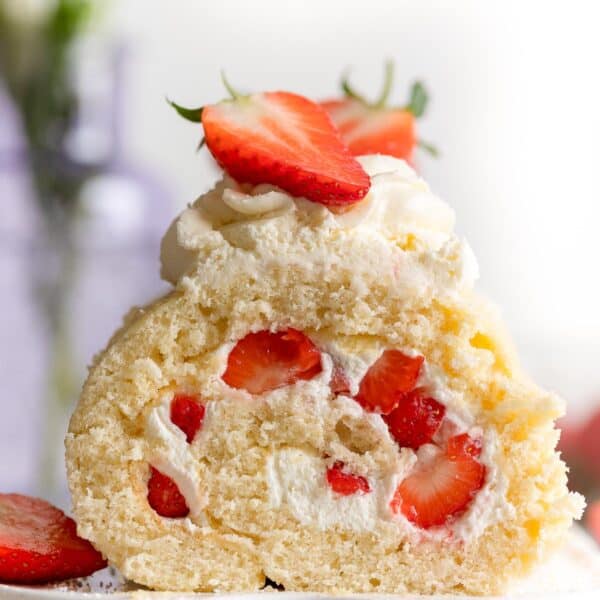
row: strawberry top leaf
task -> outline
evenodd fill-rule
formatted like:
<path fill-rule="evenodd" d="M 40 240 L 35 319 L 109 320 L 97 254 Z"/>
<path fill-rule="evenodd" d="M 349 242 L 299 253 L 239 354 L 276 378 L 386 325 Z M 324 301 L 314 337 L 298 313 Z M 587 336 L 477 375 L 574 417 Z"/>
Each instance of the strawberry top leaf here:
<path fill-rule="evenodd" d="M 424 113 L 429 99 L 427 92 L 422 82 L 417 81 L 412 85 L 410 100 L 405 109 L 409 111 L 417 118 L 421 117 Z"/>
<path fill-rule="evenodd" d="M 177 112 L 181 116 L 187 120 L 196 123 L 201 123 L 203 107 L 195 108 L 187 108 L 179 105 L 167 97 L 166 99 L 169 105 L 171 105 Z M 222 69 L 221 74 L 221 81 L 233 100 L 243 97 L 243 95 L 233 88 L 227 79 L 224 71 Z M 199 149 L 204 145 L 204 139 L 200 142 Z"/>
<path fill-rule="evenodd" d="M 440 151 L 435 145 L 425 141 L 420 138 L 417 143 L 419 147 L 435 158 L 438 158 L 440 155 Z"/>
<path fill-rule="evenodd" d="M 172 101 L 168 98 L 166 98 L 167 102 L 176 110 L 178 114 L 187 120 L 196 123 L 201 123 L 202 112 L 203 108 L 191 108 L 193 109 L 183 107 Z"/>
<path fill-rule="evenodd" d="M 392 88 L 394 77 L 394 65 L 393 61 L 389 60 L 385 62 L 385 71 L 383 84 L 381 93 L 376 101 L 371 103 L 362 95 L 357 92 L 349 83 L 349 78 L 347 74 L 342 78 L 341 84 L 341 88 L 347 98 L 353 99 L 361 103 L 370 108 L 377 109 L 381 109 L 386 108 L 390 93 Z M 425 87 L 421 81 L 417 81 L 412 85 L 409 103 L 403 109 L 412 113 L 414 117 L 418 118 L 424 114 L 429 98 L 428 94 Z"/>
<path fill-rule="evenodd" d="M 349 83 L 349 79 L 347 74 L 345 74 L 342 79 L 340 85 L 343 92 L 346 97 L 359 101 L 363 104 L 368 105 L 368 101 L 361 95 L 356 92 Z"/>

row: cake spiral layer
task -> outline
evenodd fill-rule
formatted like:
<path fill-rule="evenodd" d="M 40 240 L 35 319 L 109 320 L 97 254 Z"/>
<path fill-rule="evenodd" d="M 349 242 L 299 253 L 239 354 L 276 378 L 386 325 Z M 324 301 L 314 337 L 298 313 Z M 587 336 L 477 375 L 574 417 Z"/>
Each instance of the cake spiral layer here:
<path fill-rule="evenodd" d="M 66 439 L 69 480 L 80 534 L 93 542 L 127 577 L 156 589 L 242 591 L 258 590 L 268 577 L 290 591 L 452 593 L 496 594 L 557 546 L 583 505 L 580 497 L 567 491 L 566 469 L 555 450 L 558 434 L 553 422 L 564 410 L 559 398 L 538 388 L 524 375 L 494 308 L 472 290 L 478 269 L 470 247 L 454 233 L 454 213 L 403 160 L 369 155 L 359 161 L 372 180 L 367 197 L 341 213 L 269 185 L 241 185 L 227 176 L 180 215 L 166 233 L 162 248 L 162 273 L 174 290 L 149 306 L 132 311 L 105 350 L 94 361 Z"/>

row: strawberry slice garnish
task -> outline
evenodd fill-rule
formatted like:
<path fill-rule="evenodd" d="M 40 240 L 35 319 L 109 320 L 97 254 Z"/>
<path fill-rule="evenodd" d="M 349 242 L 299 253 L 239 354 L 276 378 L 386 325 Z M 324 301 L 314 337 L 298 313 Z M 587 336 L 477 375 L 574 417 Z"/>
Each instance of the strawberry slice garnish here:
<path fill-rule="evenodd" d="M 320 103 L 328 112 L 350 150 L 356 156 L 371 154 L 385 154 L 412 162 L 414 149 L 417 143 L 435 155 L 435 150 L 431 145 L 417 141 L 415 122 L 425 111 L 428 98 L 425 89 L 421 83 L 417 82 L 413 85 L 410 99 L 407 105 L 400 107 L 388 107 L 386 103 L 392 86 L 393 74 L 393 63 L 386 64 L 386 74 L 383 91 L 379 99 L 371 103 L 354 91 L 346 78 L 341 83 L 346 98 L 327 101 Z"/>
<path fill-rule="evenodd" d="M 205 410 L 204 405 L 200 404 L 198 397 L 185 394 L 176 394 L 171 402 L 170 411 L 170 415 L 171 421 L 181 429 L 185 433 L 188 443 L 192 443 L 196 434 L 201 427 L 204 418 Z"/>
<path fill-rule="evenodd" d="M 357 100 L 350 98 L 340 102 L 325 102 L 323 105 L 340 131 L 351 152 L 356 156 L 371 154 L 383 154 L 400 158 L 412 163 L 414 150 L 417 142 L 415 127 L 415 115 L 407 109 L 373 108 Z"/>
<path fill-rule="evenodd" d="M 418 462 L 408 476 L 399 485 L 390 504 L 392 511 L 396 513 L 401 512 L 409 521 L 424 529 L 445 524 L 451 518 L 463 512 L 484 484 L 486 469 L 476 458 L 480 445 L 465 434 L 449 439 L 446 452 L 433 445 L 423 446 L 418 456 Z"/>
<path fill-rule="evenodd" d="M 417 449 L 422 445 L 430 442 L 439 428 L 445 413 L 445 407 L 434 399 L 425 395 L 422 391 L 417 389 L 404 396 L 397 407 L 389 414 L 384 417 L 391 434 L 401 447 L 406 447 Z"/>
<path fill-rule="evenodd" d="M 0 582 L 15 583 L 39 584 L 71 578 L 87 576 L 107 565 L 101 554 L 87 541 L 77 535 L 75 522 L 60 510 L 43 500 L 17 494 L 0 494 Z"/>
<path fill-rule="evenodd" d="M 226 370 L 222 377 L 223 381 L 232 387 L 245 390 L 253 394 L 259 394 L 292 384 L 300 380 L 309 380 L 321 372 L 321 356 L 319 350 L 306 335 L 295 329 L 289 328 L 275 333 L 267 330 L 249 334 L 237 342 L 228 357 Z"/>
<path fill-rule="evenodd" d="M 151 466 L 151 475 L 148 484 L 148 491 L 147 498 L 150 505 L 160 516 L 171 518 L 181 518 L 186 517 L 189 513 L 189 509 L 186 502 L 177 485 L 173 480 L 159 471 L 155 468 Z"/>
<path fill-rule="evenodd" d="M 204 131 L 206 145 L 215 159 L 226 172 L 239 182 L 255 184 L 268 183 L 279 187 L 294 196 L 302 197 L 332 207 L 343 207 L 361 200 L 368 192 L 370 185 L 369 177 L 347 148 L 324 108 L 303 96 L 287 92 L 267 92 L 243 96 L 237 93 L 224 81 L 233 98 L 199 109 L 185 109 L 171 103 L 182 116 L 193 121 L 201 121 Z"/>
<path fill-rule="evenodd" d="M 345 471 L 345 466 L 343 462 L 337 461 L 327 469 L 326 477 L 329 484 L 333 491 L 341 495 L 351 495 L 357 493 L 367 494 L 372 490 L 366 478 Z"/>
<path fill-rule="evenodd" d="M 355 398 L 366 410 L 380 413 L 385 415 L 389 414 L 398 406 L 404 395 L 413 390 L 416 384 L 424 358 L 420 356 L 410 357 L 397 350 L 386 350 L 380 357 L 369 369 L 361 381 L 358 393 Z"/>

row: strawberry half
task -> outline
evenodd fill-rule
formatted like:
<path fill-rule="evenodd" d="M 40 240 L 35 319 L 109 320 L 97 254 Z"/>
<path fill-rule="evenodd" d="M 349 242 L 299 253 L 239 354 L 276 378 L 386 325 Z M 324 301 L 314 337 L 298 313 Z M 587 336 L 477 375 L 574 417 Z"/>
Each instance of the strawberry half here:
<path fill-rule="evenodd" d="M 380 357 L 369 369 L 361 381 L 358 393 L 355 398 L 366 410 L 388 415 L 399 405 L 405 394 L 412 391 L 415 387 L 424 358 L 420 356 L 410 357 L 397 350 L 386 350 Z"/>
<path fill-rule="evenodd" d="M 170 415 L 171 421 L 181 429 L 185 433 L 188 444 L 192 442 L 196 434 L 201 427 L 204 418 L 205 410 L 204 405 L 200 404 L 198 396 L 192 396 L 184 394 L 176 394 L 171 402 L 170 411 Z"/>
<path fill-rule="evenodd" d="M 173 480 L 153 467 L 150 467 L 151 471 L 151 475 L 148 484 L 148 491 L 147 498 L 150 505 L 160 516 L 171 518 L 181 518 L 186 517 L 189 513 L 189 509 L 186 502 L 177 485 Z"/>
<path fill-rule="evenodd" d="M 238 94 L 224 81 L 233 98 L 199 109 L 185 109 L 171 103 L 181 115 L 190 120 L 202 122 L 207 147 L 220 166 L 237 181 L 254 184 L 268 183 L 279 187 L 292 195 L 333 207 L 343 207 L 361 200 L 368 192 L 370 185 L 369 177 L 347 148 L 325 110 L 318 104 L 300 95 L 282 91 L 261 93 L 244 96 Z"/>
<path fill-rule="evenodd" d="M 419 460 L 407 478 L 400 483 L 390 504 L 393 513 L 401 512 L 409 521 L 424 529 L 445 524 L 450 518 L 463 512 L 484 484 L 486 469 L 476 458 L 478 444 L 465 433 L 449 440 L 447 450 L 443 451 L 433 445 L 426 446 L 427 456 L 419 455 Z"/>
<path fill-rule="evenodd" d="M 415 121 L 424 113 L 428 98 L 424 86 L 418 81 L 413 86 L 408 104 L 402 107 L 388 107 L 386 103 L 392 86 L 393 74 L 393 63 L 387 63 L 384 87 L 379 99 L 373 103 L 369 103 L 366 99 L 354 91 L 346 79 L 342 80 L 342 88 L 346 98 L 326 101 L 320 103 L 328 112 L 350 150 L 356 156 L 371 154 L 385 154 L 412 162 L 414 149 L 417 143 L 435 155 L 435 149 L 430 145 L 417 140 Z"/>
<path fill-rule="evenodd" d="M 339 128 L 344 140 L 353 155 L 357 156 L 369 154 L 383 154 L 400 158 L 412 163 L 414 150 L 417 143 L 415 121 L 415 117 L 413 113 L 403 108 L 374 108 L 355 99 L 349 98 L 345 100 L 322 103 L 323 107 L 328 111 L 335 125 Z"/>
<path fill-rule="evenodd" d="M 223 381 L 232 387 L 245 390 L 253 394 L 259 394 L 292 384 L 300 380 L 309 380 L 322 371 L 320 352 L 308 337 L 298 330 L 290 328 L 276 333 L 266 330 L 249 334 L 237 342 L 228 357 L 226 370 L 222 377 Z"/>
<path fill-rule="evenodd" d="M 333 491 L 341 495 L 351 495 L 359 492 L 363 494 L 369 493 L 371 490 L 370 486 L 366 478 L 344 471 L 345 464 L 337 460 L 327 471 L 326 476 L 328 482 Z"/>
<path fill-rule="evenodd" d="M 421 390 L 414 390 L 402 398 L 397 408 L 384 417 L 391 434 L 401 447 L 406 447 L 417 449 L 425 443 L 429 443 L 439 428 L 445 414 L 445 407 L 434 399 L 425 395 Z"/>
<path fill-rule="evenodd" d="M 101 554 L 95 550 L 91 544 L 77 535 L 75 522 L 60 510 L 43 500 L 16 494 L 0 494 L 0 581 L 8 583 L 19 583 L 36 584 L 62 580 L 70 578 L 87 576 L 107 565 Z"/>

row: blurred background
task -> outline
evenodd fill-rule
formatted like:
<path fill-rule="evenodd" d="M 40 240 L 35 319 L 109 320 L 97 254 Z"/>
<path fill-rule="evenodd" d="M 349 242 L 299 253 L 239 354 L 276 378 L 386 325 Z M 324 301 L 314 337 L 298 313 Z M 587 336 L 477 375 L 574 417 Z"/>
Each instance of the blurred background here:
<path fill-rule="evenodd" d="M 243 90 L 289 89 L 317 99 L 336 95 L 341 72 L 351 66 L 354 86 L 374 96 L 380 88 L 384 59 L 395 60 L 397 77 L 391 100 L 404 104 L 412 80 L 424 79 L 432 99 L 417 131 L 442 150 L 438 160 L 417 152 L 416 168 L 456 210 L 459 231 L 469 239 L 481 264 L 480 288 L 500 305 L 528 369 L 540 383 L 562 394 L 569 402 L 563 448 L 573 467 L 573 485 L 594 499 L 600 480 L 600 418 L 593 419 L 600 402 L 600 256 L 598 229 L 600 218 L 600 81 L 598 73 L 600 6 L 593 2 L 368 1 L 331 0 L 169 1 L 0 0 L 0 340 L 0 490 L 39 494 L 68 506 L 62 459 L 62 441 L 68 417 L 92 356 L 103 346 L 131 304 L 143 304 L 167 288 L 158 275 L 159 238 L 177 211 L 209 187 L 219 174 L 206 151 L 194 152 L 202 131 L 180 119 L 165 102 L 166 95 L 189 107 L 213 102 L 225 96 L 218 72 L 223 68 L 236 87 Z"/>

